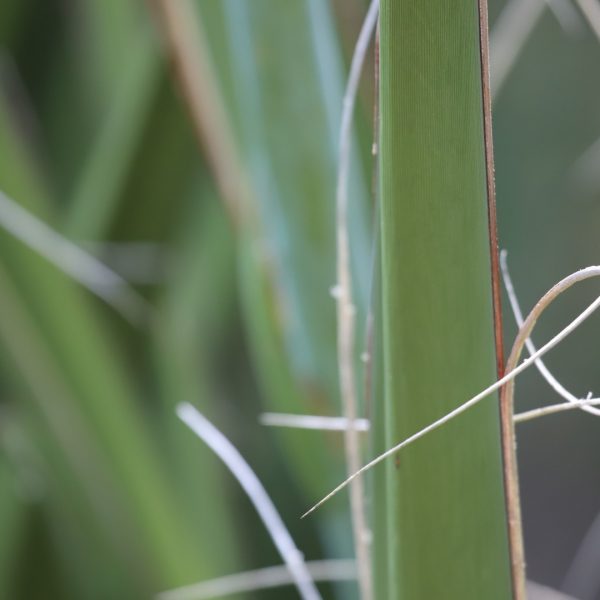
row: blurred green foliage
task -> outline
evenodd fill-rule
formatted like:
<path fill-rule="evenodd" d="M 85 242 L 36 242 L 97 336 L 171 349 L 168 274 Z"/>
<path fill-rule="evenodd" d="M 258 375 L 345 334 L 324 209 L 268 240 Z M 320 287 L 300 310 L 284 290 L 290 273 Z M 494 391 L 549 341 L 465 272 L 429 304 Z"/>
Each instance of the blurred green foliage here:
<path fill-rule="evenodd" d="M 205 27 L 240 153 L 249 170 L 255 198 L 257 223 L 243 222 L 233 231 L 197 143 L 165 50 L 157 15 L 150 3 L 86 0 L 74 4 L 5 2 L 0 9 L 0 188 L 31 212 L 139 283 L 138 288 L 153 310 L 136 328 L 8 233 L 0 232 L 0 331 L 2 381 L 1 548 L 0 598 L 145 598 L 170 587 L 279 562 L 272 545 L 248 503 L 221 464 L 173 415 L 180 401 L 192 401 L 233 439 L 265 482 L 307 558 L 350 555 L 346 503 L 339 503 L 315 520 L 300 524 L 298 517 L 314 496 L 343 473 L 339 434 L 270 432 L 257 423 L 261 410 L 338 414 L 333 304 L 328 294 L 334 271 L 333 205 L 337 136 L 345 67 L 332 10 L 326 3 L 297 1 L 273 9 L 269 2 L 198 2 L 197 25 Z M 369 251 L 368 166 L 355 155 L 356 213 L 354 228 L 362 262 L 356 266 L 363 317 L 366 303 Z M 126 252 L 152 250 L 141 263 Z"/>

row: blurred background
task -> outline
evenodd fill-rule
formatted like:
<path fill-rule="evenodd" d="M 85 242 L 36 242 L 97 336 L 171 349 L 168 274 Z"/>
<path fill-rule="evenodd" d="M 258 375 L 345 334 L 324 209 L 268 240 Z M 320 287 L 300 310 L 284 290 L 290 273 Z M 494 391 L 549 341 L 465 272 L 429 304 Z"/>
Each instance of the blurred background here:
<path fill-rule="evenodd" d="M 340 433 L 269 428 L 258 421 L 264 411 L 322 415 L 340 415 L 337 387 L 334 304 L 329 291 L 335 280 L 334 206 L 339 122 L 349 62 L 368 4 L 363 0 L 168 0 L 144 3 L 138 0 L 2 0 L 0 10 L 0 599 L 151 598 L 159 591 L 282 562 L 247 497 L 219 459 L 175 417 L 176 404 L 189 401 L 227 435 L 258 474 L 307 560 L 352 558 L 347 497 L 342 495 L 309 520 L 298 517 L 345 473 Z M 500 245 L 506 249 L 517 294 L 525 311 L 556 281 L 573 270 L 600 262 L 600 5 L 594 0 L 490 0 L 496 167 Z M 600 423 L 588 414 L 572 411 L 518 426 L 518 443 L 529 577 L 587 600 L 600 598 L 600 495 Z M 359 324 L 365 323 L 370 294 L 377 217 L 373 199 L 374 53 L 370 50 L 357 103 L 351 180 L 353 269 Z M 577 397 L 600 392 L 598 356 L 599 317 L 593 318 L 547 357 L 547 365 Z M 557 301 L 536 328 L 535 341 L 545 341 L 598 294 L 598 283 L 587 282 Z M 558 400 L 538 374 L 530 370 L 516 384 L 517 407 L 522 410 Z M 323 584 L 325 598 L 355 598 L 355 583 Z M 295 598 L 298 593 L 291 587 L 236 597 Z M 517 331 L 506 302 L 504 311 L 507 347 Z M 359 325 L 359 347 L 364 347 L 364 326 Z"/>

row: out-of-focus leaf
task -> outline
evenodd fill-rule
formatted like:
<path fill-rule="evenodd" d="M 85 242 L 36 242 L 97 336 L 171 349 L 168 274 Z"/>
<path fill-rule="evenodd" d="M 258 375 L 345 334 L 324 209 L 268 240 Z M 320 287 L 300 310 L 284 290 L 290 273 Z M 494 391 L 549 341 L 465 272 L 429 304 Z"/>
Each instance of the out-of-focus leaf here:
<path fill-rule="evenodd" d="M 193 436 L 185 435 L 181 422 L 175 415 L 175 407 L 182 402 L 193 402 L 208 416 L 218 412 L 218 394 L 212 369 L 220 338 L 230 318 L 232 307 L 234 273 L 233 267 L 234 245 L 229 226 L 212 193 L 206 191 L 206 186 L 195 182 L 192 188 L 186 221 L 180 225 L 177 247 L 173 247 L 168 282 L 160 301 L 158 310 L 160 315 L 155 327 L 153 352 L 161 399 L 159 414 L 170 462 L 173 466 L 171 475 L 174 483 L 181 492 L 181 503 L 189 519 L 189 528 L 204 539 L 211 539 L 210 548 L 196 572 L 197 580 L 235 571 L 239 552 L 236 547 L 233 511 L 224 482 L 225 470 L 217 457 L 207 453 Z"/>
<path fill-rule="evenodd" d="M 245 239 L 241 242 L 240 263 L 240 283 L 248 333 L 254 366 L 259 378 L 260 388 L 263 394 L 262 404 L 266 411 L 277 411 L 294 414 L 327 414 L 327 400 L 313 390 L 300 388 L 294 379 L 284 350 L 281 335 L 281 307 L 277 292 L 271 285 L 273 264 L 269 264 L 269 256 L 265 257 L 261 245 L 255 241 Z M 284 429 L 279 436 L 288 449 L 289 455 L 294 465 L 294 473 L 306 494 L 317 494 L 321 491 L 323 479 L 340 468 L 331 460 L 332 448 L 338 453 L 342 442 L 341 434 L 337 433 L 329 434 L 325 432 L 289 431 Z"/>
<path fill-rule="evenodd" d="M 19 549 L 22 543 L 23 533 L 27 519 L 27 507 L 18 494 L 18 485 L 13 471 L 8 463 L 6 456 L 0 455 L 0 530 L 3 534 L 0 538 L 0 597 L 10 597 L 13 583 L 13 573 L 16 567 Z"/>
<path fill-rule="evenodd" d="M 284 346 L 295 376 L 308 389 L 319 390 L 316 395 L 324 395 L 331 410 L 338 410 L 334 307 L 328 291 L 334 284 L 334 207 L 338 134 L 342 100 L 343 71 L 328 7 L 324 3 L 296 0 L 277 7 L 261 0 L 250 3 L 228 0 L 200 6 L 220 73 L 225 73 L 223 86 L 233 113 L 245 163 L 249 169 L 259 207 L 261 230 L 280 306 Z M 359 320 L 364 316 L 369 266 L 368 230 L 365 214 L 366 186 L 361 174 L 361 164 L 353 162 L 352 228 Z M 223 36 L 210 34 L 221 30 Z"/>
<path fill-rule="evenodd" d="M 199 545 L 192 537 L 166 483 L 163 461 L 159 458 L 149 436 L 150 431 L 136 403 L 134 390 L 124 375 L 120 357 L 90 310 L 90 304 L 83 292 L 54 268 L 5 233 L 0 233 L 0 243 L 2 247 L 1 326 L 2 341 L 18 368 L 14 375 L 28 385 L 40 411 L 48 421 L 48 433 L 66 456 L 84 487 L 86 499 L 101 520 L 104 512 L 108 534 L 137 549 L 128 553 L 142 582 L 151 589 L 188 581 L 195 575 Z M 26 166 L 6 162 L 0 164 L 0 185 L 15 197 L 27 199 L 29 177 L 19 178 L 19 174 L 26 174 Z M 1 144 L 12 145 L 14 132 L 8 127 L 0 131 Z M 43 195 L 34 199 L 39 205 L 46 201 Z"/>
<path fill-rule="evenodd" d="M 126 57 L 121 66 L 120 76 L 116 80 L 104 118 L 83 166 L 69 206 L 65 230 L 66 234 L 76 239 L 93 240 L 99 238 L 106 229 L 116 208 L 133 161 L 134 153 L 140 143 L 143 129 L 152 104 L 156 97 L 162 66 L 153 32 L 143 26 L 133 32 Z"/>

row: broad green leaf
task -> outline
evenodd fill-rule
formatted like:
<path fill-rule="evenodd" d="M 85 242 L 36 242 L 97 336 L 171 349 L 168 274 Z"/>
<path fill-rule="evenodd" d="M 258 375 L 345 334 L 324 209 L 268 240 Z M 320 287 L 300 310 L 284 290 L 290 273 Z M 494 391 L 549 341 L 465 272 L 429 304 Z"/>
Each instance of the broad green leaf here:
<path fill-rule="evenodd" d="M 379 416 L 385 422 L 386 446 L 393 445 L 456 407 L 495 379 L 489 229 L 487 208 L 478 7 L 476 1 L 383 0 L 381 7 L 381 166 L 382 290 L 385 408 Z M 388 564 L 387 598 L 505 599 L 511 597 L 499 436 L 498 405 L 491 399 L 405 450 L 387 465 L 387 536 L 381 541 Z"/>

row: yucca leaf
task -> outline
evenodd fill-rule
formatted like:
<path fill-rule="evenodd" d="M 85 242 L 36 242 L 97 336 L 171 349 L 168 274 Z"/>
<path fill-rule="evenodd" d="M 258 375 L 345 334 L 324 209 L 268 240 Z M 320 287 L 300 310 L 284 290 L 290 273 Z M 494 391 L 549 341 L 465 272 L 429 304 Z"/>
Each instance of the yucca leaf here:
<path fill-rule="evenodd" d="M 488 207 L 486 197 L 486 159 L 484 138 L 478 4 L 473 0 L 455 2 L 383 0 L 381 7 L 381 170 L 382 286 L 385 403 L 384 418 L 387 447 L 397 443 L 458 405 L 495 379 L 495 351 L 492 307 Z M 386 595 L 395 598 L 509 598 L 510 588 L 497 404 L 491 399 L 399 455 L 394 463 L 387 464 L 387 538 L 382 540 L 388 563 Z"/>

